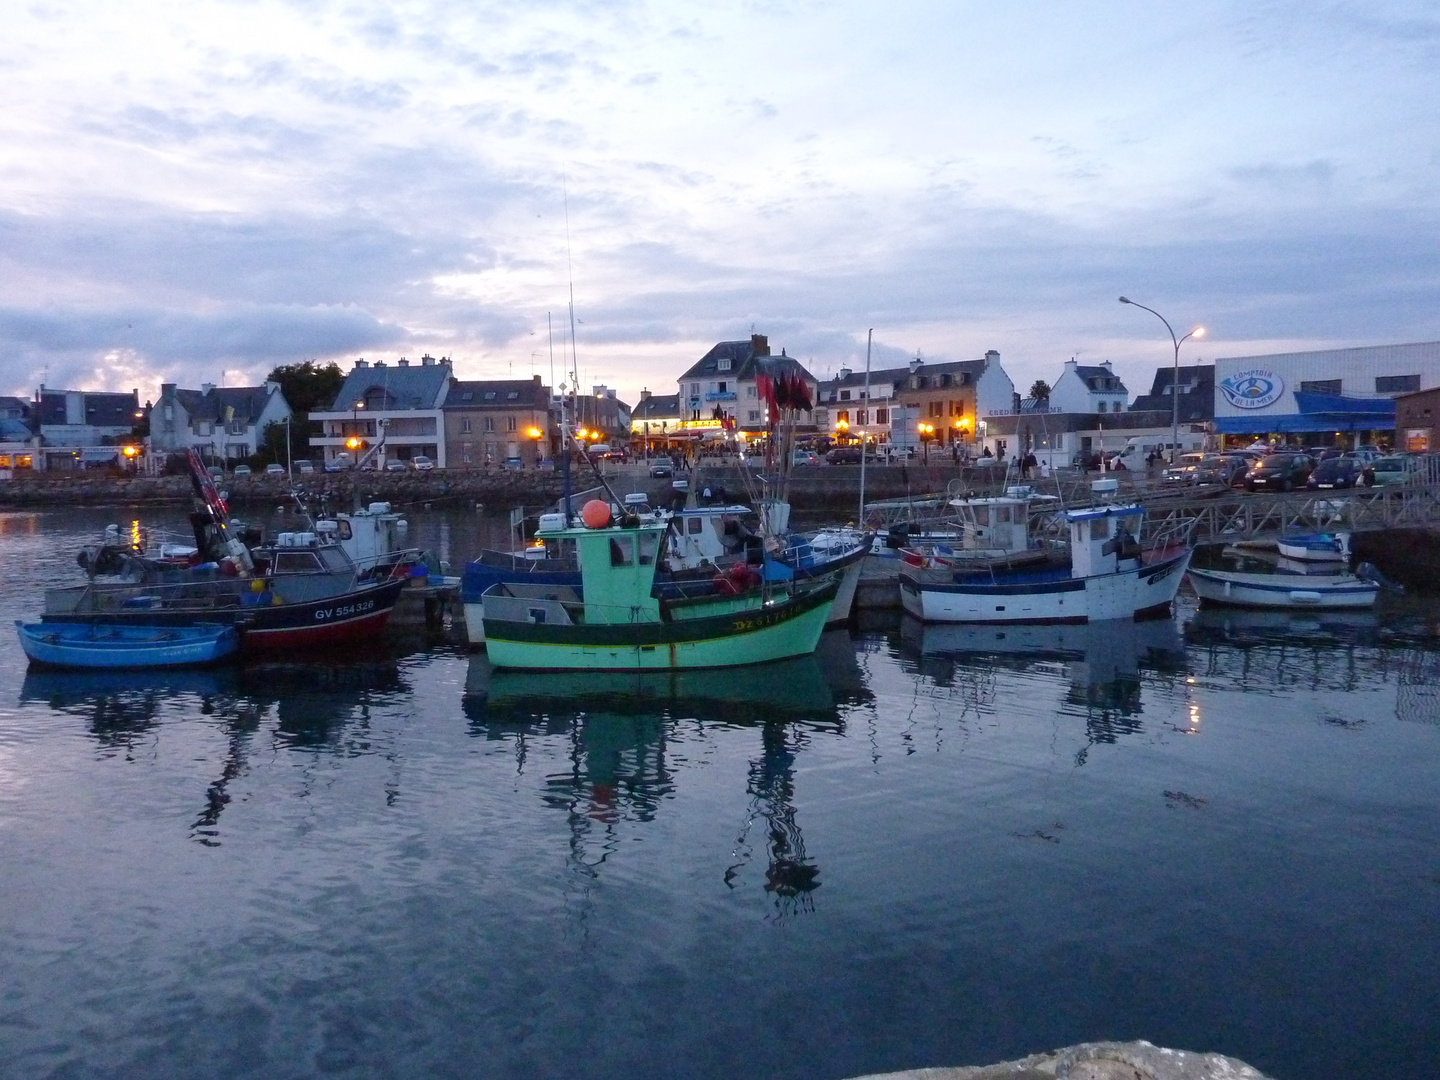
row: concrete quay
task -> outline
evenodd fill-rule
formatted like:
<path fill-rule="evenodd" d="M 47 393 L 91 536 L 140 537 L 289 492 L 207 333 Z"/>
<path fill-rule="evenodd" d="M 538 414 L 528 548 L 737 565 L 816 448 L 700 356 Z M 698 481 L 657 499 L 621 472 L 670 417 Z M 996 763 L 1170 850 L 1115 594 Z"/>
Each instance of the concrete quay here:
<path fill-rule="evenodd" d="M 1131 1042 L 1103 1042 L 1082 1044 L 993 1065 L 919 1069 L 885 1074 L 870 1074 L 853 1080 L 1265 1080 L 1264 1074 L 1239 1060 L 1215 1053 L 1198 1053 L 1157 1047 L 1143 1040 Z"/>

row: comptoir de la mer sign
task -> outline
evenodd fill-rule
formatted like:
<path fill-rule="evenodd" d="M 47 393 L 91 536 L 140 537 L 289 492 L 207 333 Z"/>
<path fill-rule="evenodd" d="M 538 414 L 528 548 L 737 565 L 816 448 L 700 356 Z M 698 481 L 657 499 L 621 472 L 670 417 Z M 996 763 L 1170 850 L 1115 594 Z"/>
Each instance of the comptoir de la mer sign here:
<path fill-rule="evenodd" d="M 1236 408 L 1249 410 L 1265 408 L 1277 401 L 1284 394 L 1285 384 L 1281 376 L 1267 369 L 1253 368 L 1234 373 L 1216 384 L 1228 402 Z"/>

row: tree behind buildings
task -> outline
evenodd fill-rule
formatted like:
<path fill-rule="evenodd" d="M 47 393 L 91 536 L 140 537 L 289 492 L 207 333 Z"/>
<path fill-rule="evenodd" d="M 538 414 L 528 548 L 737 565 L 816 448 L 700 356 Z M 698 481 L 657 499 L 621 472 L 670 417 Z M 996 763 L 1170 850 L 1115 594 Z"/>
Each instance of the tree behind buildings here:
<path fill-rule="evenodd" d="M 311 435 L 320 433 L 313 429 L 308 417 L 311 411 L 328 407 L 335 399 L 346 376 L 337 363 L 321 364 L 313 359 L 301 363 L 278 366 L 269 373 L 267 380 L 278 383 L 294 415 L 290 431 L 290 457 L 303 458 L 309 456 Z M 285 441 L 285 424 L 271 424 L 263 434 L 263 445 L 259 454 L 284 464 L 287 460 Z"/>

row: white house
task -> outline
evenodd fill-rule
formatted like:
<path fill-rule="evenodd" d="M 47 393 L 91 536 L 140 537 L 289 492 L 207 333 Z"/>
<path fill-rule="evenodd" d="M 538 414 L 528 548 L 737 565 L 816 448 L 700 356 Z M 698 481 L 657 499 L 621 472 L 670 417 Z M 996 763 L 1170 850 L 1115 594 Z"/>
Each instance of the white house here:
<path fill-rule="evenodd" d="M 1049 400 L 1050 408 L 1055 411 L 1079 413 L 1124 413 L 1129 400 L 1129 393 L 1120 377 L 1114 374 L 1109 361 L 1093 366 L 1082 366 L 1072 359 L 1065 363 L 1063 372 L 1052 388 Z"/>
<path fill-rule="evenodd" d="M 273 423 L 285 423 L 293 414 L 277 382 L 267 382 L 261 386 L 239 387 L 219 387 L 206 383 L 198 391 L 178 388 L 174 383 L 162 383 L 160 399 L 150 409 L 150 445 L 153 452 L 163 454 L 195 448 L 208 457 L 230 461 L 240 460 L 255 454 L 265 438 L 265 429 Z"/>
<path fill-rule="evenodd" d="M 310 420 L 321 424 L 322 435 L 310 437 L 311 446 L 321 448 L 327 463 L 333 462 L 352 439 L 357 440 L 362 454 L 384 438 L 385 456 L 412 459 L 418 455 L 428 456 L 440 469 L 448 465 L 443 407 L 453 374 L 450 361 L 425 355 L 417 366 L 402 357 L 395 366 L 358 359 L 328 410 L 311 410 Z"/>

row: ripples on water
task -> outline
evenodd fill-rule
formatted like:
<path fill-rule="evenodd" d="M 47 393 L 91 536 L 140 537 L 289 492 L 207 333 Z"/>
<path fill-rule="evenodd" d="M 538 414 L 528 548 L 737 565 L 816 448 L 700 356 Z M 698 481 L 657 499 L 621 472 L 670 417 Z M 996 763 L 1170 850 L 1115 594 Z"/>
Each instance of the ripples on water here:
<path fill-rule="evenodd" d="M 826 636 L 817 656 L 748 671 L 652 677 L 491 675 L 483 657 L 423 638 L 393 640 L 363 654 L 154 676 L 29 674 L 12 635 L 0 651 L 0 1074 L 7 1076 L 553 1076 L 838 1077 L 884 1069 L 990 1061 L 1089 1038 L 1132 1038 L 1237 1054 L 1278 1077 L 1413 1077 L 1440 1072 L 1437 917 L 1440 913 L 1440 662 L 1427 608 L 1302 619 L 1186 610 L 1175 622 L 992 630 L 895 624 Z M 73 551 L 116 514 L 0 515 L 8 565 L 0 608 L 10 619 L 34 615 L 42 583 L 74 578 Z M 474 517 L 420 515 L 415 536 L 459 564 L 480 542 Z"/>

